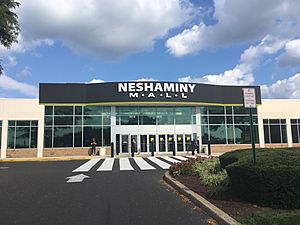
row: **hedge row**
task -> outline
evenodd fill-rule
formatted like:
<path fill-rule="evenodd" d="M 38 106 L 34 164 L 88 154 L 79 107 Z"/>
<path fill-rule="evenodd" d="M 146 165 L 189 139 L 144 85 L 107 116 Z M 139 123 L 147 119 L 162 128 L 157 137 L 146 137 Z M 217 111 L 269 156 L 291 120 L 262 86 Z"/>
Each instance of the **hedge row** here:
<path fill-rule="evenodd" d="M 293 148 L 295 149 L 278 149 L 274 150 L 266 149 L 257 149 L 257 163 L 253 166 L 252 159 L 252 150 L 240 150 L 224 154 L 220 159 L 222 167 L 226 168 L 230 181 L 231 186 L 235 193 L 245 200 L 264 206 L 269 206 L 275 208 L 300 208 L 300 149 Z"/>

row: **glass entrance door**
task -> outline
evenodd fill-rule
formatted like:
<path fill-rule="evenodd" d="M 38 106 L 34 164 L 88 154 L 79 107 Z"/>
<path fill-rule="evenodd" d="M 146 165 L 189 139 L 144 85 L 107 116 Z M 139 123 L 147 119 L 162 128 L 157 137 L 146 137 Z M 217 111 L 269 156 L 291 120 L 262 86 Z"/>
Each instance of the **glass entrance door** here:
<path fill-rule="evenodd" d="M 186 151 L 192 151 L 192 146 L 193 148 L 192 144 L 192 140 L 191 135 L 187 135 L 186 133 L 185 137 L 185 141 Z"/>
<path fill-rule="evenodd" d="M 177 151 L 181 152 L 184 151 L 183 136 L 184 135 L 177 135 Z"/>
<path fill-rule="evenodd" d="M 156 152 L 156 144 L 155 135 L 149 135 L 149 150 L 150 154 L 152 151 L 155 152 Z"/>
<path fill-rule="evenodd" d="M 165 135 L 159 135 L 159 152 L 165 152 L 166 150 L 166 140 Z"/>
<path fill-rule="evenodd" d="M 137 135 L 133 135 L 129 136 L 131 137 L 131 146 L 130 144 L 131 148 L 131 152 L 137 152 Z"/>
<path fill-rule="evenodd" d="M 140 138 L 140 146 L 141 152 L 147 152 L 147 135 L 141 135 Z"/>
<path fill-rule="evenodd" d="M 122 150 L 121 148 L 122 152 L 123 153 L 128 153 L 129 151 L 129 142 L 128 138 L 129 140 L 129 135 L 123 135 L 121 136 L 122 140 Z"/>
<path fill-rule="evenodd" d="M 174 135 L 167 135 L 167 150 L 168 152 L 172 152 L 175 148 Z"/>

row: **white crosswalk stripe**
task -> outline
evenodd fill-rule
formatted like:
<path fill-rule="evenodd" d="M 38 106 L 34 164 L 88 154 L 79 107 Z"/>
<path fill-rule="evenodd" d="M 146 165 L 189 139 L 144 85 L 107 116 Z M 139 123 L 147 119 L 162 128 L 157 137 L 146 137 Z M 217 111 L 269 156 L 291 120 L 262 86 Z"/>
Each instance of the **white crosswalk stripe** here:
<path fill-rule="evenodd" d="M 98 167 L 97 171 L 112 171 L 113 166 L 114 162 L 114 158 L 106 158 L 99 168 Z"/>
<path fill-rule="evenodd" d="M 194 159 L 198 158 L 197 157 L 193 155 L 187 155 L 186 157 Z"/>
<path fill-rule="evenodd" d="M 138 157 L 134 157 L 136 158 L 133 158 L 135 162 L 141 170 L 155 170 L 156 168 L 152 166 L 143 159 L 144 158 Z"/>
<path fill-rule="evenodd" d="M 100 159 L 92 159 L 88 161 L 79 167 L 72 171 L 73 172 L 85 172 L 89 171 L 92 167 L 100 161 Z"/>
<path fill-rule="evenodd" d="M 128 158 L 120 158 L 119 161 L 120 170 L 125 171 L 130 170 L 134 170 L 134 168 L 132 167 Z"/>
<path fill-rule="evenodd" d="M 173 158 L 183 161 L 185 161 L 189 159 L 182 156 L 173 156 Z"/>
<path fill-rule="evenodd" d="M 170 166 L 171 165 L 155 157 L 147 157 L 147 158 L 156 164 L 163 169 L 169 169 Z"/>
<path fill-rule="evenodd" d="M 161 158 L 167 161 L 172 163 L 176 163 L 180 162 L 180 161 L 167 156 L 161 156 Z"/>

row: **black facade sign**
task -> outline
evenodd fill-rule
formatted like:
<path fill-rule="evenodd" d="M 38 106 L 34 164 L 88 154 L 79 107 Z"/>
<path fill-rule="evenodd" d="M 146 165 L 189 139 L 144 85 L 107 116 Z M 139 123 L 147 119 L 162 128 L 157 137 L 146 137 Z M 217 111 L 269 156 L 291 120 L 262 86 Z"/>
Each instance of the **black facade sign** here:
<path fill-rule="evenodd" d="M 238 104 L 243 105 L 243 88 L 254 88 L 256 95 L 256 103 L 261 105 L 261 94 L 259 86 L 226 86 L 203 84 L 176 82 L 113 82 L 111 83 L 81 84 L 73 84 L 69 83 L 63 84 L 41 83 L 39 90 L 39 100 L 41 104 L 90 104 L 105 103 L 109 104 L 128 103 L 146 103 L 164 103 L 173 104 L 181 103 L 210 104 L 229 104 L 233 105 Z"/>

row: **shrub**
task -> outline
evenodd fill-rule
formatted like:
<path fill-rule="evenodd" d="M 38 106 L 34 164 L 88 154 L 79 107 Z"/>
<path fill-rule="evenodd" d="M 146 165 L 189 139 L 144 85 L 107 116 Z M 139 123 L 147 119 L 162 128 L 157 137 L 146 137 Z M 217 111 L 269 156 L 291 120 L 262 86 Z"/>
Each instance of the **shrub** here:
<path fill-rule="evenodd" d="M 220 161 L 223 167 L 225 165 L 229 178 L 232 189 L 242 198 L 253 203 L 265 206 L 270 206 L 274 208 L 300 208 L 300 149 L 281 149 L 277 150 L 259 149 L 257 152 L 257 162 L 254 166 L 252 162 L 252 154 L 251 150 L 238 151 L 224 154 L 224 156 L 220 157 Z"/>

